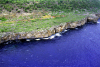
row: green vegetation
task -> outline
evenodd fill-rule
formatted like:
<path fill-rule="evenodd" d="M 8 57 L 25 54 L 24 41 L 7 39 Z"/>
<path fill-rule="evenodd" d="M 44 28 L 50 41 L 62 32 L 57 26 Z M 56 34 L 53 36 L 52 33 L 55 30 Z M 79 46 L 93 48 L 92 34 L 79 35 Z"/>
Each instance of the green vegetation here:
<path fill-rule="evenodd" d="M 55 11 L 61 10 L 69 12 L 70 11 L 78 9 L 77 10 L 83 9 L 87 9 L 88 10 L 96 8 L 100 8 L 100 2 L 97 0 L 93 1 L 95 0 L 46 0 L 48 1 L 42 0 L 0 0 L 0 5 L 1 3 L 0 8 L 4 9 L 5 9 L 10 12 L 11 12 L 11 10 L 15 8 L 13 5 L 14 4 L 20 9 L 22 9 L 26 12 L 28 12 L 28 9 L 30 12 L 30 9 L 36 10 L 40 8 L 48 10 Z M 31 5 L 30 3 L 31 1 Z M 3 5 L 3 8 L 2 7 Z"/>
<path fill-rule="evenodd" d="M 24 12 L 28 13 L 30 12 L 37 13 L 38 10 L 41 11 L 43 10 L 42 16 L 49 15 L 49 14 L 54 17 L 56 18 L 50 18 L 40 19 L 41 15 L 35 15 L 35 20 L 33 16 L 28 16 L 31 18 L 28 18 L 33 20 L 27 20 L 29 19 L 25 16 L 21 16 L 17 18 L 12 18 L 7 20 L 6 17 L 2 17 L 0 16 L 1 17 L 0 20 L 0 32 L 23 32 L 21 31 L 28 32 L 34 30 L 49 29 L 52 25 L 55 26 L 61 24 L 59 23 L 63 23 L 68 22 L 81 20 L 81 19 L 86 17 L 88 15 L 75 15 L 77 14 L 81 14 L 87 11 L 87 12 L 89 11 L 96 12 L 100 7 L 100 2 L 97 0 L 46 0 L 48 1 L 44 0 L 0 0 L 0 14 L 4 8 L 6 10 L 9 12 L 24 13 Z M 49 13 L 45 13 L 46 10 Z M 10 21 L 13 20 L 15 21 Z M 16 11 L 13 11 L 14 10 Z"/>
<path fill-rule="evenodd" d="M 10 11 L 14 9 L 11 5 L 7 4 L 6 4 L 2 7 L 5 9 L 10 12 L 12 12 Z"/>
<path fill-rule="evenodd" d="M 5 17 L 1 17 L 0 20 L 2 21 L 6 21 L 7 19 Z"/>
<path fill-rule="evenodd" d="M 18 9 L 15 10 L 18 11 Z"/>
<path fill-rule="evenodd" d="M 20 13 L 20 11 L 17 12 Z"/>
<path fill-rule="evenodd" d="M 10 32 L 8 31 L 13 32 L 23 32 L 21 31 L 26 32 L 28 32 L 33 30 L 37 30 L 48 29 L 53 26 L 59 25 L 61 23 L 69 22 L 73 21 L 77 21 L 82 19 L 86 17 L 86 16 L 79 15 L 75 16 L 77 15 L 72 12 L 69 13 L 65 14 L 67 13 L 62 13 L 67 15 L 64 17 L 58 17 L 51 19 L 41 19 L 43 20 L 39 19 L 32 20 L 26 21 L 19 21 L 12 23 L 8 23 L 2 22 L 1 26 L 0 24 L 1 29 L 0 27 L 0 32 Z"/>

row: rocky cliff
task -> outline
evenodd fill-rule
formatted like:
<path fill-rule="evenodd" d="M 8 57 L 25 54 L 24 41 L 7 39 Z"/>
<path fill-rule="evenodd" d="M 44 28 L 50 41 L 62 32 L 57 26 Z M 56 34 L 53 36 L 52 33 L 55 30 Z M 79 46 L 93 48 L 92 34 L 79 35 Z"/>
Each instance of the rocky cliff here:
<path fill-rule="evenodd" d="M 1 37 L 0 38 L 0 43 L 2 43 L 10 40 L 23 39 L 29 39 L 33 38 L 31 39 L 40 38 L 45 38 L 50 36 L 56 33 L 62 32 L 62 31 L 67 29 L 76 28 L 76 27 L 84 25 L 84 24 L 89 22 L 96 23 L 99 18 L 100 18 L 100 14 L 94 14 L 96 15 L 85 17 L 87 18 L 84 18 L 81 20 L 80 21 L 68 22 L 61 24 L 55 27 L 52 27 L 48 30 L 37 31 L 27 32 L 17 32 L 19 33 L 7 32 L 3 33 Z"/>

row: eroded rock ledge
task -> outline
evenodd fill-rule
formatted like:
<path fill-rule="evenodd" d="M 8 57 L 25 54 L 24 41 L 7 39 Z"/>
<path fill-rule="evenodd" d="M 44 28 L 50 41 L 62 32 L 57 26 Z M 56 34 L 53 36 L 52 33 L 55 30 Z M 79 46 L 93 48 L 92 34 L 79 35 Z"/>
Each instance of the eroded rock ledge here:
<path fill-rule="evenodd" d="M 33 38 L 31 39 L 38 38 L 45 38 L 50 36 L 56 33 L 62 32 L 63 30 L 67 29 L 76 28 L 76 27 L 84 25 L 84 24 L 89 22 L 96 23 L 99 18 L 100 18 L 100 14 L 94 14 L 94 15 L 86 17 L 87 18 L 84 18 L 81 20 L 80 21 L 68 22 L 61 24 L 55 27 L 52 27 L 48 30 L 39 31 L 25 32 L 14 33 L 12 32 L 7 32 L 2 34 L 2 37 L 0 37 L 0 43 L 2 43 L 10 40 L 23 39 L 29 39 Z"/>

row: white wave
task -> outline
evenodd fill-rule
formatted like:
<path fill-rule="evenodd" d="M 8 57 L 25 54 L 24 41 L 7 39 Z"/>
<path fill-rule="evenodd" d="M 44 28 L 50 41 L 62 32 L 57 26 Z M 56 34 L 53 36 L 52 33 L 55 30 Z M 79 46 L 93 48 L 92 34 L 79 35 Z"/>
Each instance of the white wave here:
<path fill-rule="evenodd" d="M 55 38 L 55 35 L 53 35 L 48 38 L 51 39 Z"/>
<path fill-rule="evenodd" d="M 26 39 L 26 41 L 30 41 L 30 39 Z"/>
<path fill-rule="evenodd" d="M 100 22 L 97 21 L 97 23 L 100 23 Z"/>
<path fill-rule="evenodd" d="M 46 40 L 50 38 L 42 38 Z"/>
<path fill-rule="evenodd" d="M 39 40 L 41 39 L 34 39 L 38 41 Z"/>
<path fill-rule="evenodd" d="M 69 30 L 65 30 L 62 32 L 60 33 L 64 33 Z"/>
<path fill-rule="evenodd" d="M 61 34 L 59 33 L 54 34 L 57 36 L 61 36 Z"/>
<path fill-rule="evenodd" d="M 68 31 L 69 30 L 64 30 L 64 32 Z"/>
<path fill-rule="evenodd" d="M 77 29 L 79 28 L 74 28 Z"/>

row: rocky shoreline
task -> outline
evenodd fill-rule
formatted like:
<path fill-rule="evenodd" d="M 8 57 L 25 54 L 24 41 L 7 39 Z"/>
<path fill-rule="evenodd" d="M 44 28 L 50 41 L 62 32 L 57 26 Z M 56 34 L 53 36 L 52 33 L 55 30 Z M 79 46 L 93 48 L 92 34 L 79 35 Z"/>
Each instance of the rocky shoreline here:
<path fill-rule="evenodd" d="M 59 25 L 55 27 L 52 27 L 48 30 L 37 31 L 27 32 L 17 32 L 19 33 L 8 32 L 2 33 L 2 36 L 0 38 L 0 44 L 7 41 L 11 40 L 24 39 L 31 39 L 42 38 L 46 38 L 54 34 L 59 33 L 67 29 L 72 29 L 77 27 L 80 26 L 84 25 L 84 24 L 89 22 L 96 23 L 98 22 L 96 21 L 100 18 L 100 14 L 95 14 L 91 16 L 88 16 L 88 17 L 81 19 L 83 20 L 71 22 L 67 22 Z"/>

